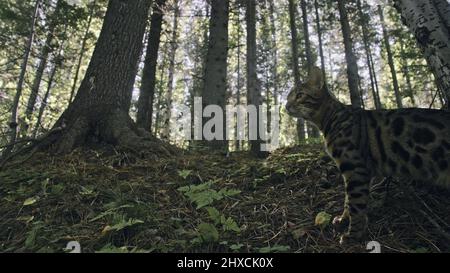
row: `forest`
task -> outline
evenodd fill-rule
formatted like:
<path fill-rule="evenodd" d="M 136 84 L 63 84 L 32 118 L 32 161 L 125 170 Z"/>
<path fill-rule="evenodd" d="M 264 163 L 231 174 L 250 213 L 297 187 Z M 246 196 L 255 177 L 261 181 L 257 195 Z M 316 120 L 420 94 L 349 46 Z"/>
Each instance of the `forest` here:
<path fill-rule="evenodd" d="M 172 253 L 194 253 L 318 253 L 369 252 L 375 243 L 384 252 L 409 253 L 450 252 L 450 0 L 61 0 L 3 0 L 0 4 L 0 252 Z M 364 239 L 342 241 L 346 234 L 332 219 L 343 211 L 349 215 L 348 235 L 358 230 L 361 211 L 369 218 Z M 364 191 L 351 193 L 357 182 L 347 173 L 360 165 L 369 173 L 381 171 L 371 178 L 364 176 Z M 324 91 L 335 104 L 349 111 L 350 121 L 324 112 L 336 113 L 336 107 L 325 108 L 326 98 L 314 96 Z M 356 149 L 365 158 L 342 164 L 349 151 Z M 339 141 L 346 133 L 343 127 L 347 122 L 351 132 L 349 142 Z M 354 202 L 366 196 L 363 208 Z"/>

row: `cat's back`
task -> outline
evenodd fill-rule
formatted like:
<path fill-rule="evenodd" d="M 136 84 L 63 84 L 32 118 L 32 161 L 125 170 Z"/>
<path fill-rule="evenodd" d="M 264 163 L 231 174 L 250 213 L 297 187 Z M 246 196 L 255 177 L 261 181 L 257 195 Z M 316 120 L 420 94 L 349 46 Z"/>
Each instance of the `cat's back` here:
<path fill-rule="evenodd" d="M 409 109 L 389 110 L 380 110 L 364 111 L 367 120 L 367 124 L 370 149 L 374 164 L 379 173 L 383 175 L 406 176 L 426 182 L 429 181 L 450 189 L 450 112 L 446 111 L 429 109 L 407 108 Z"/>

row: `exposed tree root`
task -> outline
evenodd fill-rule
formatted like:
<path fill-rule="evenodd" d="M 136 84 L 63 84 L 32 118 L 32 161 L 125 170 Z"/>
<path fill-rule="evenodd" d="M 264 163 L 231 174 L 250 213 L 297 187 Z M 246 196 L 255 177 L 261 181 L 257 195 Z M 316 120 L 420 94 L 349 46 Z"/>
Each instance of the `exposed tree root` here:
<path fill-rule="evenodd" d="M 89 120 L 88 116 L 79 116 L 70 121 L 69 125 L 65 125 L 64 116 L 56 124 L 63 128 L 60 132 L 48 136 L 40 142 L 38 150 L 43 151 L 48 151 L 58 154 L 66 154 L 77 148 L 93 143 L 100 143 L 114 146 L 118 150 L 130 151 L 137 154 L 141 157 L 153 156 L 156 155 L 169 156 L 179 152 L 178 148 L 160 140 L 144 130 L 137 127 L 134 122 L 127 113 L 118 110 L 110 114 L 106 115 L 108 118 L 100 121 L 96 121 Z"/>

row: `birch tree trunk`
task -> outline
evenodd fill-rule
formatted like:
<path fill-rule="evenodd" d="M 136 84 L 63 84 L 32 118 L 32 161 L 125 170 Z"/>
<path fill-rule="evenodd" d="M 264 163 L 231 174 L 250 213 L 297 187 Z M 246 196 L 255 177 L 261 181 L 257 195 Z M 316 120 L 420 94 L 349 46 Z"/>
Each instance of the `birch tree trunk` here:
<path fill-rule="evenodd" d="M 447 108 L 449 107 L 450 93 L 450 4 L 444 0 L 394 0 L 394 5 L 401 16 L 404 23 L 410 30 L 414 34 L 419 46 L 421 49 L 436 80 L 438 87 L 443 91 Z"/>

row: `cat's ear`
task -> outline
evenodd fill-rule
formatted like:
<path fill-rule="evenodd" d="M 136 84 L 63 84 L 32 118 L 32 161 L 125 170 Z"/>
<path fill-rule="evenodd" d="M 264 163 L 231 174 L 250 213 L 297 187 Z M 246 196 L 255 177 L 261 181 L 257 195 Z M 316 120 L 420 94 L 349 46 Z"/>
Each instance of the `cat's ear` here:
<path fill-rule="evenodd" d="M 308 81 L 309 85 L 320 90 L 321 90 L 324 85 L 324 82 L 323 73 L 321 69 L 317 67 L 311 67 L 309 71 Z"/>

